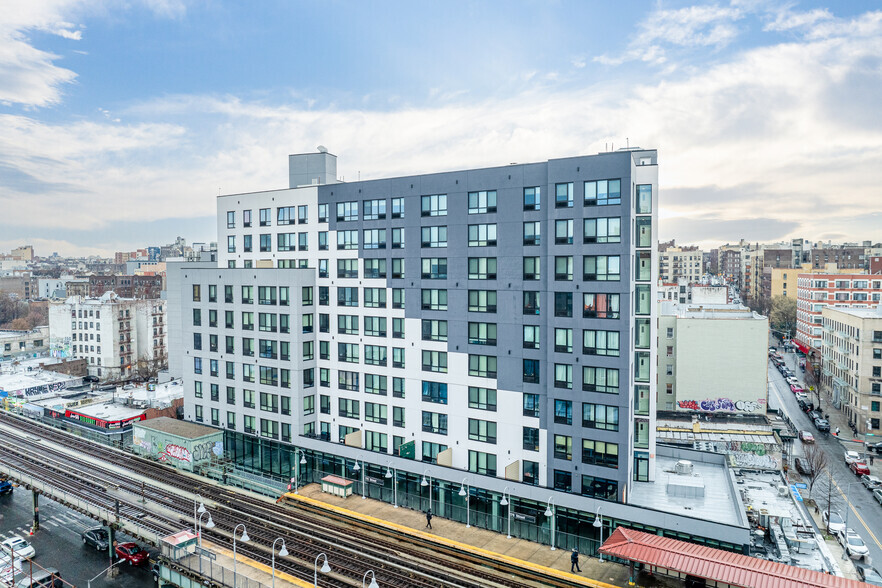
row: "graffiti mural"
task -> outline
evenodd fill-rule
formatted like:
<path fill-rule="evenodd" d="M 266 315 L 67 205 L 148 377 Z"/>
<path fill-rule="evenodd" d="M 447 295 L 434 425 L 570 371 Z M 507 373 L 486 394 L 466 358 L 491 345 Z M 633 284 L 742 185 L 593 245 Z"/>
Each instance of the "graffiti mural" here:
<path fill-rule="evenodd" d="M 755 469 L 779 469 L 779 460 L 770 455 L 759 455 L 754 453 L 736 452 L 731 454 L 733 458 L 736 467 Z"/>
<path fill-rule="evenodd" d="M 191 453 L 187 448 L 174 444 L 167 444 L 161 452 L 159 456 L 159 461 L 166 461 L 170 459 L 174 459 L 180 461 L 190 463 L 192 462 L 192 457 Z"/>
<path fill-rule="evenodd" d="M 698 401 L 694 400 L 681 400 L 677 403 L 679 408 L 683 410 L 692 410 L 712 412 L 722 411 L 727 412 L 758 412 L 762 410 L 764 403 L 761 399 L 756 401 L 746 400 L 733 401 L 727 398 L 719 398 L 715 399 L 707 399 Z"/>
<path fill-rule="evenodd" d="M 57 382 L 49 384 L 45 384 L 38 386 L 31 387 L 16 391 L 14 394 L 19 397 L 23 397 L 40 396 L 59 392 L 65 390 L 65 382 Z"/>

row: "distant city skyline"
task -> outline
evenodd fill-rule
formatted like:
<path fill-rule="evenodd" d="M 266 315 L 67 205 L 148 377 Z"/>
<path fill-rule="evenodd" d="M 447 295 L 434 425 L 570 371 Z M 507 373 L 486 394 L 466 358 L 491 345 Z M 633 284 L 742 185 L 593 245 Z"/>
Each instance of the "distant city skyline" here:
<path fill-rule="evenodd" d="M 0 25 L 0 211 L 0 251 L 31 242 L 41 255 L 107 255 L 185 236 L 190 241 L 213 241 L 216 195 L 286 187 L 284 156 L 325 145 L 339 157 L 339 176 L 366 179 L 528 162 L 631 145 L 658 149 L 663 174 L 660 180 L 660 239 L 709 248 L 727 240 L 772 241 L 800 237 L 821 241 L 882 241 L 882 165 L 882 122 L 876 106 L 882 85 L 882 11 L 870 0 L 786 3 L 758 0 L 705 3 L 643 1 L 625 4 L 508 2 L 421 4 L 390 2 L 384 4 L 272 2 L 255 6 L 229 2 L 207 4 L 175 0 L 143 0 L 125 4 L 12 0 Z"/>

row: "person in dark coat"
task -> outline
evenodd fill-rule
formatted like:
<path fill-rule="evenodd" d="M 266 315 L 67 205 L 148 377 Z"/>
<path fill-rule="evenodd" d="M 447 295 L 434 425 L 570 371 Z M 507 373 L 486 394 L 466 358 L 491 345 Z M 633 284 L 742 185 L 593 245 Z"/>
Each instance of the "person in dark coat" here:
<path fill-rule="evenodd" d="M 573 548 L 571 556 L 571 573 L 581 572 L 579 565 L 579 553 L 577 549 Z"/>
<path fill-rule="evenodd" d="M 434 517 L 430 508 L 426 513 L 426 522 L 427 520 L 426 528 L 431 529 L 432 529 L 431 520 Z"/>

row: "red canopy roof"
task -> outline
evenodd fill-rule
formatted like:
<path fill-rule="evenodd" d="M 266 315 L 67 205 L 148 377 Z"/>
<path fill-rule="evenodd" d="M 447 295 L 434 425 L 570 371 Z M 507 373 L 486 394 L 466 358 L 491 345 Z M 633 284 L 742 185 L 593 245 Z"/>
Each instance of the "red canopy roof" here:
<path fill-rule="evenodd" d="M 622 559 L 668 569 L 697 577 L 747 588 L 856 588 L 868 586 L 861 582 L 805 569 L 651 534 L 618 527 L 600 548 L 601 553 Z"/>

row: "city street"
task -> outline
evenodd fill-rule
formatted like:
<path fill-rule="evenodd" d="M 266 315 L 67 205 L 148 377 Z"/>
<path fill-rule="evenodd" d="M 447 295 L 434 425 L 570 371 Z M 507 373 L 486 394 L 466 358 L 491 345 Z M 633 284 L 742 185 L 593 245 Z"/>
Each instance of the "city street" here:
<path fill-rule="evenodd" d="M 84 529 L 96 526 L 96 522 L 46 499 L 40 501 L 41 528 L 33 537 L 28 536 L 32 522 L 32 493 L 17 487 L 11 495 L 0 496 L 0 541 L 16 536 L 22 537 L 30 542 L 36 550 L 34 561 L 45 567 L 55 567 L 66 581 L 80 588 L 85 588 L 89 580 L 98 575 L 110 565 L 107 553 L 82 545 L 81 533 Z M 102 574 L 90 584 L 94 588 L 112 587 L 123 588 L 147 588 L 155 585 L 148 566 L 134 568 L 124 563 L 117 566 L 121 573 L 110 581 Z M 119 540 L 130 540 L 121 535 Z M 26 562 L 22 568 L 27 569 Z"/>
<path fill-rule="evenodd" d="M 882 527 L 882 507 L 845 464 L 843 454 L 846 449 L 863 451 L 863 447 L 852 443 L 845 443 L 831 434 L 827 435 L 818 432 L 806 414 L 800 410 L 795 396 L 778 370 L 769 361 L 770 398 L 769 403 L 772 408 L 781 407 L 797 429 L 811 432 L 815 436 L 816 444 L 827 453 L 829 475 L 817 481 L 812 496 L 822 508 L 826 503 L 827 480 L 832 476 L 833 510 L 838 510 L 844 518 L 848 514 L 847 525 L 855 530 L 867 544 L 874 567 L 882 564 L 882 536 L 878 535 Z M 786 363 L 795 373 L 799 381 L 803 380 L 795 354 L 784 354 Z M 803 454 L 802 444 L 798 439 L 794 441 L 793 458 Z M 878 462 L 872 468 L 873 475 L 879 475 L 881 467 Z M 825 403 L 823 412 L 837 411 Z"/>

